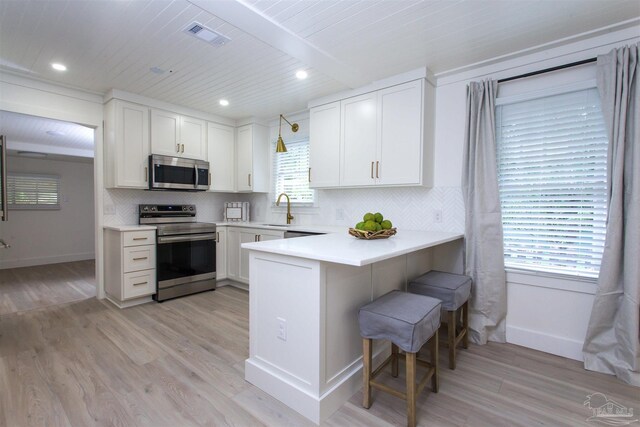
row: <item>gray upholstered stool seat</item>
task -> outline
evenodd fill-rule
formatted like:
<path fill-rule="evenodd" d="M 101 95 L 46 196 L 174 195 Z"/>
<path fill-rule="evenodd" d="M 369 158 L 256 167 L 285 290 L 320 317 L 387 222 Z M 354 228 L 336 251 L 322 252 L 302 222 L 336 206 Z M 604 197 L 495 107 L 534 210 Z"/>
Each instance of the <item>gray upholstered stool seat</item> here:
<path fill-rule="evenodd" d="M 428 380 L 432 379 L 432 391 L 438 392 L 438 331 L 440 324 L 441 301 L 434 298 L 397 291 L 392 291 L 360 308 L 358 317 L 363 344 L 363 371 L 364 383 L 363 406 L 368 409 L 371 404 L 371 387 L 387 392 L 407 400 L 407 422 L 410 427 L 415 426 L 416 398 Z M 373 380 L 390 361 L 392 363 L 392 376 L 398 376 L 398 347 L 405 351 L 406 367 L 406 394 Z M 391 341 L 391 355 L 372 373 L 372 339 L 385 339 Z M 417 359 L 417 353 L 427 341 L 431 341 L 431 358 L 429 363 Z M 425 365 L 428 369 L 422 380 L 416 385 L 415 377 L 417 364 Z"/>
<path fill-rule="evenodd" d="M 442 300 L 442 309 L 448 313 L 448 318 L 447 322 L 448 326 L 449 364 L 450 369 L 455 369 L 456 349 L 461 340 L 463 343 L 463 348 L 468 348 L 468 302 L 470 295 L 472 283 L 472 278 L 464 275 L 435 271 L 433 270 L 411 281 L 408 286 L 408 292 L 433 297 Z M 462 328 L 457 332 L 457 324 L 460 317 L 458 313 L 459 308 L 462 316 Z"/>

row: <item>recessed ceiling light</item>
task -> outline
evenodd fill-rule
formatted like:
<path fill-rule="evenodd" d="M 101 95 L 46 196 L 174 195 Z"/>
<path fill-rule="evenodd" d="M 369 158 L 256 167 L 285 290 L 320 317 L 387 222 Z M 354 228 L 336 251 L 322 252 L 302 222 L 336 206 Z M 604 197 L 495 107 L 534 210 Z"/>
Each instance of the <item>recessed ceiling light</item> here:
<path fill-rule="evenodd" d="M 47 134 L 51 136 L 65 136 L 65 133 L 60 131 L 52 130 L 48 130 L 50 131 L 46 131 Z"/>
<path fill-rule="evenodd" d="M 227 106 L 229 105 L 229 101 L 225 99 L 220 99 L 219 102 L 220 105 L 223 106 Z"/>
<path fill-rule="evenodd" d="M 305 79 L 308 77 L 308 73 L 304 70 L 300 70 L 296 72 L 296 77 L 301 80 Z"/>
<path fill-rule="evenodd" d="M 67 68 L 64 64 L 58 63 L 52 63 L 51 65 L 53 69 L 57 70 L 58 71 L 66 71 L 67 69 Z"/>

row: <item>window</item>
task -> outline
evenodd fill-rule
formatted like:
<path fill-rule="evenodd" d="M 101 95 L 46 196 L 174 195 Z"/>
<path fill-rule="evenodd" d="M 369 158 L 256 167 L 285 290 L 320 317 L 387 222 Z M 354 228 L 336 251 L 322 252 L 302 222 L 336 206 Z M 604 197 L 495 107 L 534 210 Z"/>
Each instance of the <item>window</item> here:
<path fill-rule="evenodd" d="M 502 105 L 496 108 L 498 179 L 502 211 L 505 266 L 597 278 L 604 245 L 607 202 L 606 183 L 607 138 L 597 89 L 582 90 Z"/>
<path fill-rule="evenodd" d="M 285 193 L 290 196 L 291 203 L 310 205 L 314 204 L 315 196 L 315 191 L 309 188 L 309 140 L 302 140 L 293 142 L 286 142 L 287 153 L 275 153 L 275 144 L 273 147 L 273 169 L 274 203 L 280 193 Z"/>
<path fill-rule="evenodd" d="M 59 176 L 51 175 L 35 174 L 13 173 L 9 172 L 7 178 L 7 194 L 8 208 L 16 210 L 47 209 L 60 209 L 59 198 L 60 184 L 60 180 Z"/>

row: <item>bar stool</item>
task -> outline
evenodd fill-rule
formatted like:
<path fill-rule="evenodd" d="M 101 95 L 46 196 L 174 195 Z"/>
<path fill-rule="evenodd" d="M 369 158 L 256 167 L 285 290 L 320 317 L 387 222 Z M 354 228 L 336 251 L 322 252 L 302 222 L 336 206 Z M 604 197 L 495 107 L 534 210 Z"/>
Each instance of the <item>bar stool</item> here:
<path fill-rule="evenodd" d="M 392 291 L 360 308 L 358 315 L 361 335 L 363 339 L 363 373 L 364 387 L 363 406 L 368 409 L 371 405 L 371 387 L 391 394 L 407 401 L 407 425 L 411 427 L 416 426 L 416 399 L 430 378 L 432 392 L 438 392 L 438 330 L 440 326 L 440 318 L 441 302 L 434 298 L 397 291 Z M 398 377 L 398 354 L 399 348 L 405 351 L 406 373 L 406 392 L 402 392 L 374 380 L 391 361 L 392 367 L 392 377 Z M 372 373 L 372 339 L 385 339 L 391 341 L 391 355 L 377 368 Z M 431 341 L 431 353 L 430 363 L 417 359 L 417 353 L 427 341 Z M 416 384 L 416 364 L 428 367 L 427 372 L 418 384 Z"/>
<path fill-rule="evenodd" d="M 453 370 L 456 366 L 456 347 L 462 341 L 463 348 L 468 349 L 468 302 L 470 294 L 472 282 L 471 277 L 463 275 L 448 273 L 433 270 L 411 281 L 408 286 L 408 292 L 428 296 L 442 300 L 442 310 L 447 312 L 449 359 L 449 368 Z M 462 317 L 462 328 L 457 332 L 457 324 L 460 314 Z M 462 313 L 457 313 L 459 309 Z"/>

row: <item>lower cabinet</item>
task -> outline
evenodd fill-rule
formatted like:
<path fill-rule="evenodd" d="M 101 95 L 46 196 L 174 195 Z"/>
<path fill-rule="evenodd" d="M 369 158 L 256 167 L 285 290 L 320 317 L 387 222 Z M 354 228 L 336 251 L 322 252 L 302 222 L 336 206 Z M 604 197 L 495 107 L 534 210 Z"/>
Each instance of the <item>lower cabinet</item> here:
<path fill-rule="evenodd" d="M 228 278 L 228 270 L 227 265 L 228 261 L 227 252 L 227 227 L 216 227 L 216 280 L 223 280 Z"/>
<path fill-rule="evenodd" d="M 118 306 L 122 308 L 148 301 L 150 296 L 154 294 L 156 289 L 156 259 L 155 230 L 123 231 L 109 229 L 105 231 L 105 289 L 108 298 Z"/>
<path fill-rule="evenodd" d="M 238 227 L 228 227 L 227 234 L 227 254 L 228 278 L 242 283 L 249 284 L 249 251 L 241 247 L 242 243 L 280 239 L 284 238 L 284 231 Z"/>

